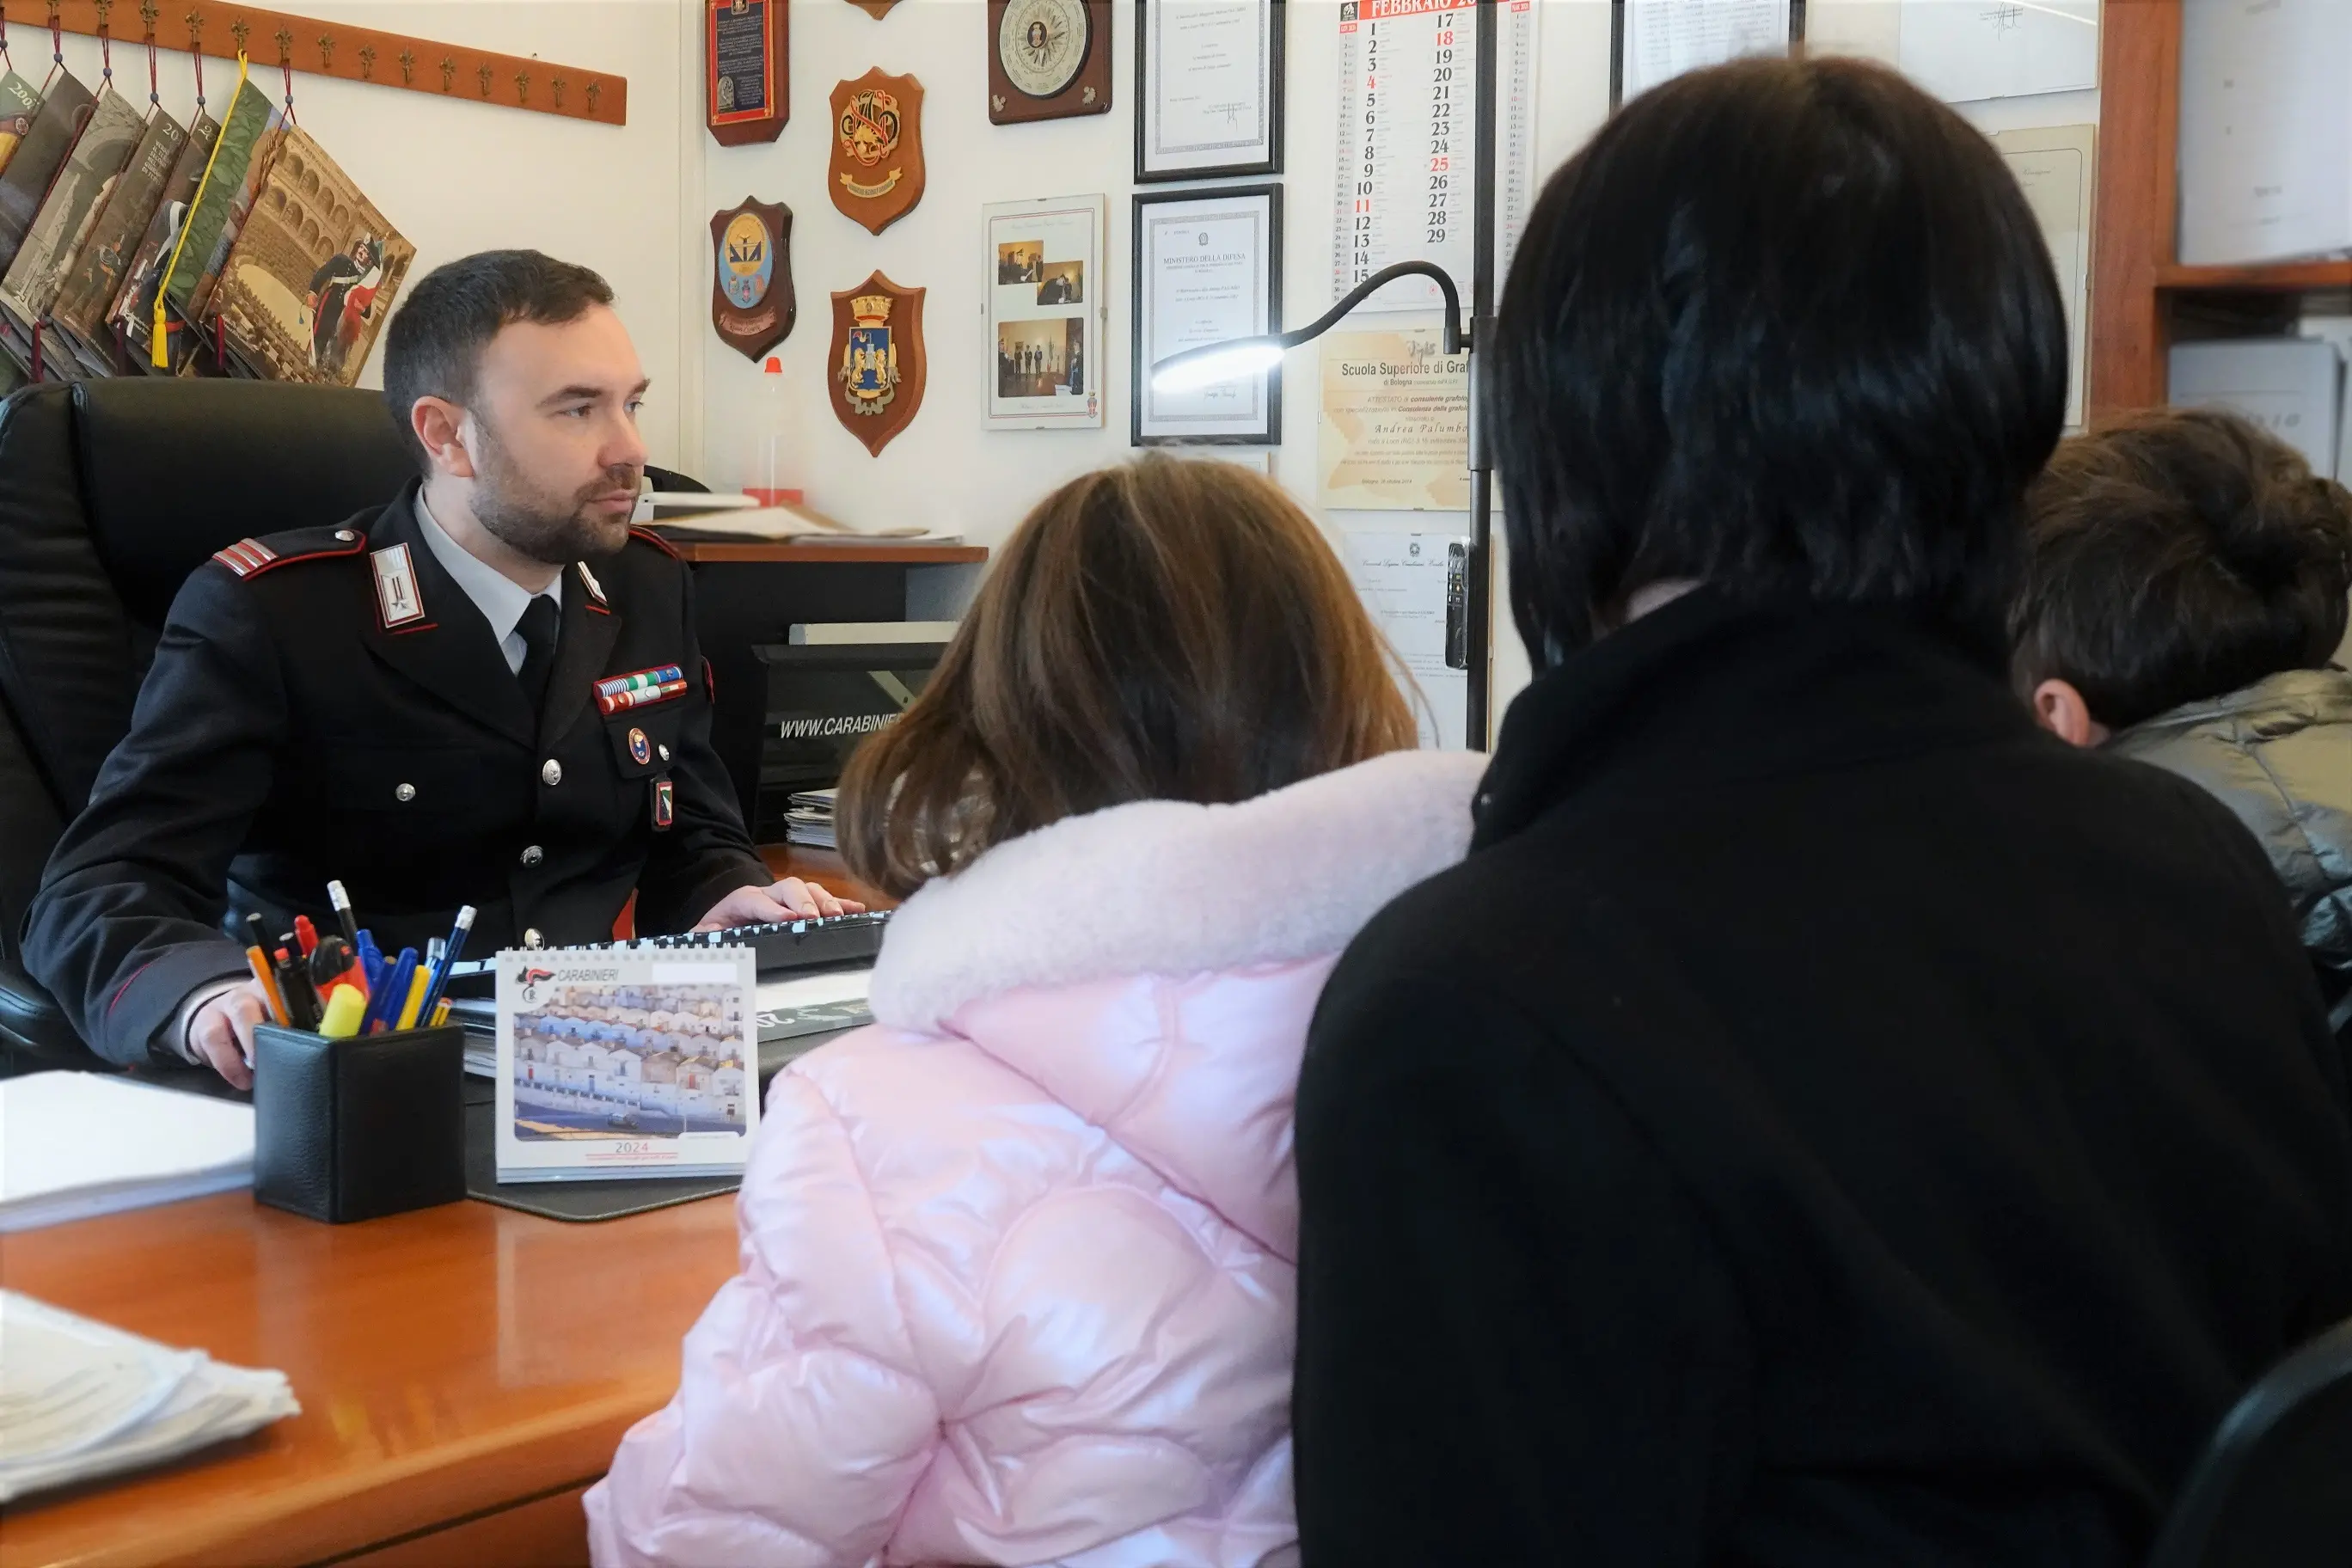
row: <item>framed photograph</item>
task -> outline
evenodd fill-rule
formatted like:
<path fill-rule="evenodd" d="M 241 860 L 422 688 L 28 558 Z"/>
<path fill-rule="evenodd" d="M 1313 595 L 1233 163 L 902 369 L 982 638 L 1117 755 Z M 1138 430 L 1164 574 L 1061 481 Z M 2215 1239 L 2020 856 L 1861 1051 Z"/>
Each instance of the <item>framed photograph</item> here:
<path fill-rule="evenodd" d="M 1107 245 L 1108 197 L 1097 195 L 993 204 L 982 208 L 988 355 L 987 426 L 993 429 L 1102 428 L 1101 370 L 1108 310 L 1104 260 Z"/>
<path fill-rule="evenodd" d="M 1138 0 L 1135 179 L 1139 184 L 1282 173 L 1286 0 Z"/>
<path fill-rule="evenodd" d="M 1134 445 L 1202 443 L 1278 446 L 1280 439 L 1280 365 L 1197 389 L 1166 394 L 1152 388 L 1151 366 L 1172 355 L 1205 345 L 1281 331 L 1282 188 L 1265 184 L 1135 195 L 1133 226 L 1133 325 L 1131 440 Z"/>

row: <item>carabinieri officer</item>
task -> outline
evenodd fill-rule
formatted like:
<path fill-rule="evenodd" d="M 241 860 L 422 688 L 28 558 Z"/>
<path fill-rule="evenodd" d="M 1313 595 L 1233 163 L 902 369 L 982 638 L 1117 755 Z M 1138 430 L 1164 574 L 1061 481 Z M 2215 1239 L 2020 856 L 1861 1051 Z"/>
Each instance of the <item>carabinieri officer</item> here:
<path fill-rule="evenodd" d="M 468 952 L 605 941 L 633 889 L 639 930 L 661 931 L 856 910 L 811 883 L 772 880 L 746 835 L 729 779 L 709 743 L 710 676 L 696 643 L 687 570 L 657 538 L 629 527 L 646 454 L 635 420 L 647 382 L 603 279 L 535 252 L 501 250 L 446 264 L 416 285 L 386 331 L 385 395 L 424 471 L 381 511 L 231 545 L 193 574 L 175 600 L 127 735 L 56 849 L 27 919 L 24 957 L 100 1055 L 124 1064 L 185 1058 L 249 1085 L 250 1034 L 266 1004 L 224 921 L 257 911 L 275 933 L 302 912 L 327 923 L 326 881 L 340 878 L 382 948 L 425 947 L 467 902 L 479 909 Z"/>

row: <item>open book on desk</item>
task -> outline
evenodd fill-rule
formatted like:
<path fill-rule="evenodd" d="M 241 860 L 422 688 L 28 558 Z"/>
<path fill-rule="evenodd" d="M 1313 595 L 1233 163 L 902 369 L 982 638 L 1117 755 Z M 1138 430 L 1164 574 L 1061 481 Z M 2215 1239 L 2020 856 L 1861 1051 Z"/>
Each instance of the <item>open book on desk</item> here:
<path fill-rule="evenodd" d="M 869 529 L 853 528 L 804 506 L 773 506 L 733 509 L 659 520 L 649 525 L 665 537 L 680 542 L 773 542 L 801 544 L 885 545 L 937 545 L 961 542 L 961 533 L 938 533 L 914 524 Z"/>

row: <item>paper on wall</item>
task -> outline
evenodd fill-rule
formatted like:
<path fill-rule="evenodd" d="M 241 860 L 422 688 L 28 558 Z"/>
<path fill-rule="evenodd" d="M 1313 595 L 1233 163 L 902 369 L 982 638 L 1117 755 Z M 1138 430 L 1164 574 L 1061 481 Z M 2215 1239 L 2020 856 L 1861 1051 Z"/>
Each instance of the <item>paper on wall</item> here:
<path fill-rule="evenodd" d="M 1924 89 L 1950 103 L 2096 88 L 2099 61 L 2099 0 L 1902 0 L 1897 64 Z"/>
<path fill-rule="evenodd" d="M 2069 390 L 2064 421 L 2070 428 L 2081 428 L 2084 418 L 2090 242 L 2095 126 L 2080 124 L 1999 132 L 1992 139 L 2032 207 L 2055 268 L 2064 304 L 2068 339 Z"/>
<path fill-rule="evenodd" d="M 1466 742 L 1467 691 L 1465 598 L 1468 537 L 1463 533 L 1374 528 L 1341 530 L 1342 558 L 1349 579 L 1411 679 L 1406 694 L 1414 710 L 1423 748 L 1463 750 Z"/>

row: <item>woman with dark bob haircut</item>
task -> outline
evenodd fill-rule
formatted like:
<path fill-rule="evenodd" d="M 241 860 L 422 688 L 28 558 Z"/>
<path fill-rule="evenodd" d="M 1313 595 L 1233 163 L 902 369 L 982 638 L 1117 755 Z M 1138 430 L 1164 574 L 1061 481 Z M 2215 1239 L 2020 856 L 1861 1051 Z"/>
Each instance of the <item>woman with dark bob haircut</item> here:
<path fill-rule="evenodd" d="M 2027 204 L 1982 135 L 1890 71 L 1854 62 L 1757 62 L 1687 75 L 1631 103 L 1548 184 L 1516 258 L 1487 361 L 1516 618 L 1538 673 L 1509 710 L 1477 800 L 1471 857 L 1403 895 L 1355 939 L 1320 1001 L 1299 1089 L 1300 1331 L 1294 1403 L 1297 1500 L 1307 1568 L 1448 1564 L 2137 1564 L 2199 1447 L 2239 1393 L 2281 1354 L 2352 1310 L 2352 1156 L 2342 1067 L 2267 862 L 2226 811 L 2189 784 L 2042 734 L 2006 683 L 2002 620 L 2022 549 L 2022 496 L 2059 438 L 2067 374 L 2061 299 Z"/>

